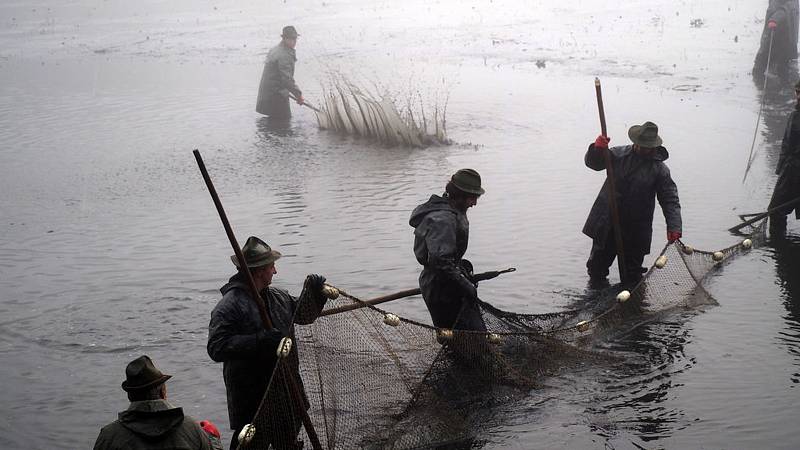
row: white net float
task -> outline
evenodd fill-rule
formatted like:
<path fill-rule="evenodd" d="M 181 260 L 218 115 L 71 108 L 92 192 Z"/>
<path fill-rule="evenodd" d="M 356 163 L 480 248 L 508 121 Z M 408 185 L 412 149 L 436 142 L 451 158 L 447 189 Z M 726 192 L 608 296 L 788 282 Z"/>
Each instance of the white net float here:
<path fill-rule="evenodd" d="M 715 252 L 714 252 L 712 256 L 712 259 L 717 262 L 722 261 L 722 260 L 724 257 L 724 256 L 723 252 L 719 251 Z"/>
<path fill-rule="evenodd" d="M 396 315 L 391 313 L 386 313 L 383 318 L 383 322 L 387 325 L 392 326 L 396 326 L 400 325 L 401 321 L 399 316 Z"/>
<path fill-rule="evenodd" d="M 239 444 L 243 446 L 248 445 L 252 441 L 255 436 L 256 430 L 255 426 L 252 424 L 248 424 L 243 427 L 238 436 L 238 440 Z"/>
<path fill-rule="evenodd" d="M 655 263 L 655 266 L 660 269 L 664 268 L 667 262 L 667 257 L 666 255 L 662 255 L 657 258 L 657 259 Z"/>
<path fill-rule="evenodd" d="M 627 290 L 622 290 L 616 297 L 616 298 L 619 303 L 623 303 L 630 299 L 631 293 Z"/>

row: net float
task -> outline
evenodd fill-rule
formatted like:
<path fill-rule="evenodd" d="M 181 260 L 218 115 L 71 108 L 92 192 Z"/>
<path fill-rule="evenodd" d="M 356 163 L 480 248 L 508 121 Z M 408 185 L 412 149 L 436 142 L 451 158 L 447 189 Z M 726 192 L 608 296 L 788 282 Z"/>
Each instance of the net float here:
<path fill-rule="evenodd" d="M 724 257 L 724 256 L 723 252 L 719 251 L 715 252 L 714 252 L 712 256 L 712 259 L 717 262 L 721 261 Z"/>
<path fill-rule="evenodd" d="M 666 255 L 662 255 L 657 258 L 657 259 L 655 263 L 655 266 L 660 269 L 664 267 L 666 265 L 667 261 L 667 257 Z"/>
<path fill-rule="evenodd" d="M 693 247 L 686 245 L 684 246 L 683 247 L 683 252 L 688 255 L 689 255 L 693 254 L 694 250 Z"/>
<path fill-rule="evenodd" d="M 749 249 L 752 247 L 752 243 L 751 239 L 744 239 L 741 244 L 744 249 Z"/>
<path fill-rule="evenodd" d="M 288 356 L 291 351 L 292 345 L 292 339 L 288 337 L 284 337 L 280 341 L 276 351 L 276 357 L 281 358 Z"/>
<path fill-rule="evenodd" d="M 401 322 L 400 317 L 392 313 L 386 313 L 383 318 L 383 322 L 388 325 L 395 327 L 399 325 L 400 325 Z"/>
<path fill-rule="evenodd" d="M 580 332 L 584 332 L 588 330 L 590 325 L 589 321 L 586 320 L 582 320 L 584 321 L 581 321 L 576 324 L 576 327 Z"/>
<path fill-rule="evenodd" d="M 619 303 L 623 303 L 630 299 L 631 293 L 627 290 L 623 290 L 618 294 L 616 298 Z"/>
<path fill-rule="evenodd" d="M 238 440 L 239 444 L 243 446 L 248 445 L 252 441 L 254 437 L 256 432 L 256 427 L 252 424 L 248 424 L 243 427 L 238 436 Z"/>
<path fill-rule="evenodd" d="M 487 339 L 489 343 L 497 345 L 502 343 L 502 336 L 498 334 L 494 333 L 490 333 L 487 335 Z"/>
<path fill-rule="evenodd" d="M 332 286 L 325 284 L 322 289 L 322 294 L 327 298 L 333 300 L 337 299 L 339 297 L 340 293 L 338 289 Z"/>
<path fill-rule="evenodd" d="M 444 344 L 448 341 L 452 340 L 453 336 L 453 331 L 450 329 L 441 329 L 437 330 L 437 340 L 440 344 Z"/>

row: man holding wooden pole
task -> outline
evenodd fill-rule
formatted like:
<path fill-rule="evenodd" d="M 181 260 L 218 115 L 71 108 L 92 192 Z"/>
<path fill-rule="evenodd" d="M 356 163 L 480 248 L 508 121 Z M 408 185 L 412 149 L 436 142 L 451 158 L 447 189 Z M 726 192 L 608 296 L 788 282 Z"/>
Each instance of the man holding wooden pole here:
<path fill-rule="evenodd" d="M 270 286 L 276 272 L 275 263 L 282 255 L 258 238 L 250 236 L 241 250 L 247 267 L 243 269 L 234 254 L 231 258 L 239 271 L 220 289 L 223 297 L 211 313 L 207 350 L 210 357 L 217 362 L 223 362 L 223 372 L 227 395 L 230 426 L 234 431 L 231 449 L 237 448 L 237 437 L 241 429 L 252 421 L 261 404 L 278 360 L 277 349 L 283 347 L 282 340 L 286 338 L 294 339 L 294 324 L 310 324 L 318 317 L 328 299 L 323 294 L 325 277 L 314 274 L 307 275 L 302 293 L 299 297 L 292 296 L 287 291 Z M 276 372 L 267 408 L 271 424 L 280 423 L 280 428 L 256 431 L 267 435 L 272 448 L 281 449 L 301 448 L 303 443 L 296 440 L 303 423 L 302 413 L 309 407 L 298 371 L 299 361 L 295 344 L 286 357 L 290 373 Z M 257 304 L 252 299 L 244 270 L 248 270 L 264 304 L 273 329 L 265 329 Z M 297 394 L 288 390 L 295 382 L 299 388 Z"/>
<path fill-rule="evenodd" d="M 652 121 L 630 127 L 628 135 L 633 145 L 608 148 L 609 138 L 603 133 L 589 147 L 585 155 L 585 166 L 596 171 L 607 170 L 607 179 L 595 201 L 582 231 L 593 240 L 592 250 L 586 264 L 592 287 L 606 286 L 610 266 L 621 252 L 624 264 L 620 276 L 623 283 L 632 287 L 640 280 L 643 272 L 642 264 L 644 257 L 650 251 L 655 198 L 659 200 L 667 225 L 667 238 L 670 243 L 680 238 L 682 229 L 681 212 L 677 188 L 664 161 L 669 155 L 658 134 L 658 128 Z M 621 242 L 615 242 L 615 227 L 619 227 L 617 236 L 621 237 Z M 609 199 L 610 190 L 614 191 L 613 198 Z"/>

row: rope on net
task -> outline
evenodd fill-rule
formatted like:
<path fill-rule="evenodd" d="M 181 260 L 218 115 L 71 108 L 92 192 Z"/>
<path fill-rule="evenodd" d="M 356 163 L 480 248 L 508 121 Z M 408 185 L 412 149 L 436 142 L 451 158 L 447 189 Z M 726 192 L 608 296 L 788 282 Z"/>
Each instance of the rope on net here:
<path fill-rule="evenodd" d="M 640 282 L 631 291 L 616 292 L 604 291 L 597 301 L 601 311 L 573 310 L 542 314 L 522 314 L 502 310 L 479 300 L 480 310 L 487 332 L 439 328 L 381 309 L 337 288 L 341 297 L 362 307 L 320 318 L 311 325 L 295 327 L 300 348 L 296 362 L 288 358 L 285 363 L 300 372 L 305 388 L 309 416 L 324 448 L 425 448 L 451 444 L 466 445 L 480 438 L 481 432 L 498 420 L 492 412 L 500 406 L 522 399 L 539 386 L 542 378 L 590 360 L 602 363 L 618 359 L 591 347 L 601 338 L 603 330 L 612 329 L 631 317 L 658 316 L 670 310 L 717 303 L 703 286 L 714 270 L 765 240 L 765 221 L 753 225 L 747 238 L 719 251 L 697 250 L 681 241 L 666 244 Z M 306 432 L 300 428 L 297 409 L 280 383 L 273 383 L 255 420 L 256 436 L 247 448 L 289 448 L 274 437 L 286 430 L 301 430 L 298 439 L 309 442 Z M 326 309 L 341 307 L 342 300 L 327 303 Z"/>

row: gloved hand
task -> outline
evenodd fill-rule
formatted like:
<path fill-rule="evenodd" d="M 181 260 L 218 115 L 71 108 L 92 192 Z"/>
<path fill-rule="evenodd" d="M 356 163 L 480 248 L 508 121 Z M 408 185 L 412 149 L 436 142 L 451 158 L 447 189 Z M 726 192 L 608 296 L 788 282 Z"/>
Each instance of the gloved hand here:
<path fill-rule="evenodd" d="M 672 231 L 668 230 L 667 233 L 667 239 L 669 243 L 671 243 L 681 238 L 683 234 L 679 231 Z"/>
<path fill-rule="evenodd" d="M 610 138 L 602 135 L 599 135 L 596 139 L 595 143 L 594 144 L 595 149 L 608 149 L 608 145 L 610 141 Z"/>
<path fill-rule="evenodd" d="M 215 437 L 219 439 L 221 435 L 218 429 L 212 422 L 207 420 L 199 421 L 199 424 L 204 431 L 210 435 Z"/>
<path fill-rule="evenodd" d="M 310 274 L 306 276 L 305 285 L 311 292 L 316 293 L 320 293 L 326 280 L 324 276 L 317 274 Z"/>
<path fill-rule="evenodd" d="M 767 25 L 769 29 L 775 29 L 777 26 L 777 22 L 773 20 L 770 20 Z"/>
<path fill-rule="evenodd" d="M 478 284 L 473 278 L 474 272 L 473 265 L 470 260 L 465 259 L 460 260 L 460 266 L 461 272 L 465 275 L 467 279 L 472 282 L 477 288 Z"/>

